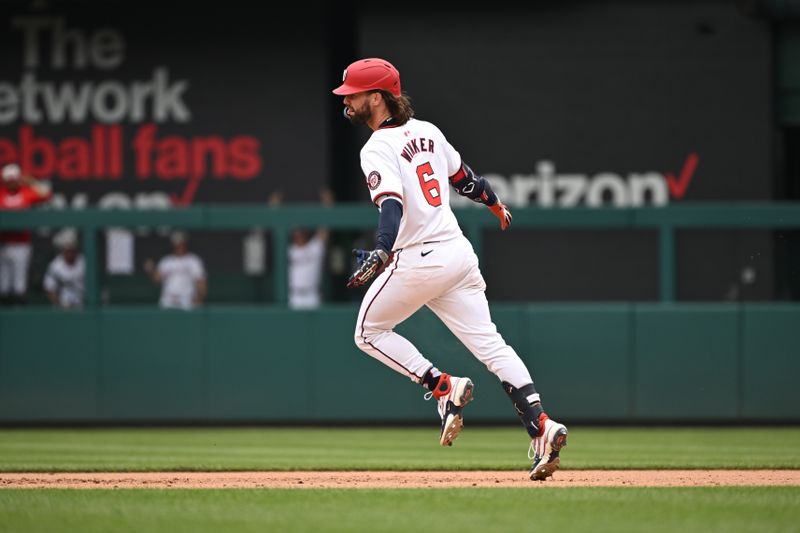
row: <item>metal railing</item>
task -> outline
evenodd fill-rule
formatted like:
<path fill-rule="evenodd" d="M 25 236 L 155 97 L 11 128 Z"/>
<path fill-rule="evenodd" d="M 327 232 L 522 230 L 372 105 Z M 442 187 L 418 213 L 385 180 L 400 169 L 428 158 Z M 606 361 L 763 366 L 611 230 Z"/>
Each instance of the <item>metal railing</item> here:
<path fill-rule="evenodd" d="M 80 230 L 86 265 L 86 307 L 90 309 L 99 304 L 99 282 L 98 239 L 100 230 L 112 227 L 169 227 L 211 230 L 265 228 L 273 233 L 275 266 L 274 286 L 276 302 L 287 302 L 287 252 L 291 228 L 298 226 L 325 226 L 331 229 L 363 229 L 377 227 L 377 212 L 372 206 L 360 204 L 340 204 L 329 207 L 314 204 L 274 207 L 239 205 L 210 205 L 168 210 L 58 210 L 0 211 L 0 229 L 72 226 Z M 665 303 L 675 301 L 675 230 L 679 228 L 725 228 L 800 229 L 800 203 L 704 203 L 662 207 L 624 209 L 608 208 L 547 209 L 535 208 L 513 208 L 514 228 L 655 229 L 659 231 L 660 300 Z M 479 257 L 483 261 L 483 229 L 497 229 L 497 220 L 484 209 L 469 208 L 455 209 L 458 219 Z"/>

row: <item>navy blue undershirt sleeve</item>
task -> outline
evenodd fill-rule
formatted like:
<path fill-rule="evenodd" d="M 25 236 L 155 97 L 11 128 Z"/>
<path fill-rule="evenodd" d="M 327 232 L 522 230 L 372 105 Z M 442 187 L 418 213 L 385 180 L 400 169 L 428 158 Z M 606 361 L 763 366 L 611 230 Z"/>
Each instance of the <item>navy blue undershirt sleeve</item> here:
<path fill-rule="evenodd" d="M 403 212 L 402 204 L 398 200 L 391 198 L 386 198 L 381 205 L 378 228 L 376 248 L 381 249 L 388 253 L 391 253 L 398 234 L 400 224 Z"/>

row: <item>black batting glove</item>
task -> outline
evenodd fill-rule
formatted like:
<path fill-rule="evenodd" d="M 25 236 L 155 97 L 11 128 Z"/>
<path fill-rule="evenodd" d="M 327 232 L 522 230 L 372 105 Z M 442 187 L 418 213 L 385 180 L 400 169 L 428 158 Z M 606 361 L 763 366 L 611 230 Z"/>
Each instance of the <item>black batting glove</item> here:
<path fill-rule="evenodd" d="M 381 249 L 377 249 L 370 251 L 359 249 L 354 249 L 353 254 L 356 259 L 358 265 L 356 270 L 350 277 L 347 283 L 347 288 L 358 288 L 368 283 L 380 273 L 388 263 L 390 259 L 390 254 Z"/>

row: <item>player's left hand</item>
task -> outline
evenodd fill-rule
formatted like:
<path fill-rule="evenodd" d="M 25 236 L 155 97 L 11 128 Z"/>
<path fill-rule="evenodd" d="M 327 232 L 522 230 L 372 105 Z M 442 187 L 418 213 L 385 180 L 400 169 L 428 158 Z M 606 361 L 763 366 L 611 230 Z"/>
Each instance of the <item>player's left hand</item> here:
<path fill-rule="evenodd" d="M 500 221 L 501 226 L 501 230 L 506 230 L 512 221 L 512 216 L 507 206 L 498 200 L 495 204 L 488 207 L 491 211 Z"/>
<path fill-rule="evenodd" d="M 355 249 L 352 254 L 356 257 L 358 268 L 350 277 L 347 283 L 347 288 L 357 288 L 366 284 L 380 273 L 389 261 L 390 257 L 384 250 L 378 249 L 370 251 L 359 249 Z"/>

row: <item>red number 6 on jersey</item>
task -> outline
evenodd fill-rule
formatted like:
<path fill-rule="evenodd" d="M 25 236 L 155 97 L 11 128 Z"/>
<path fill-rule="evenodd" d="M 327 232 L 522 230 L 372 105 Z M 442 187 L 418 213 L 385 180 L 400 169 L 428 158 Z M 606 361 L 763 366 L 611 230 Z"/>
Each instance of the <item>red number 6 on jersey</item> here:
<path fill-rule="evenodd" d="M 441 206 L 442 202 L 438 180 L 433 175 L 433 170 L 429 161 L 418 166 L 416 171 L 422 191 L 427 201 L 431 206 L 436 207 Z"/>

